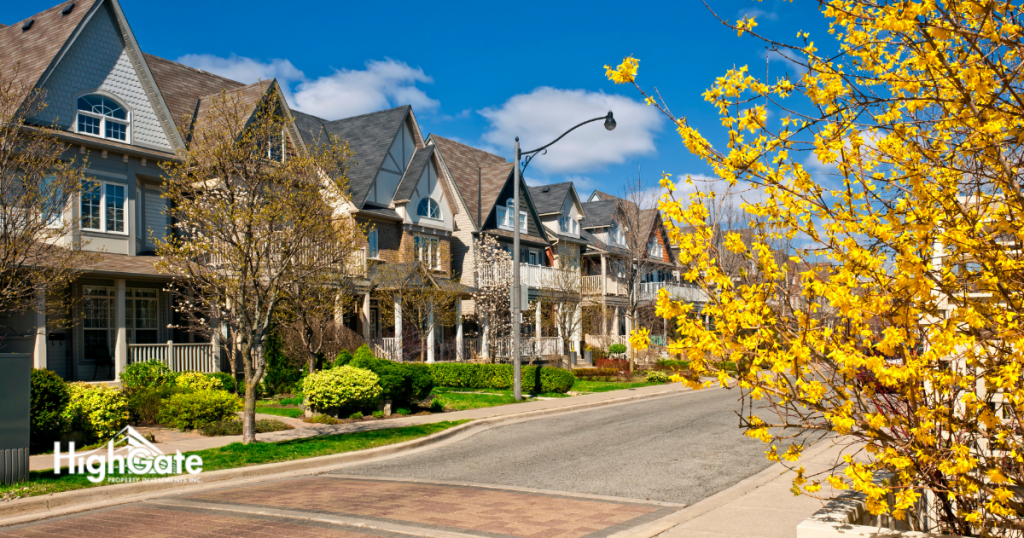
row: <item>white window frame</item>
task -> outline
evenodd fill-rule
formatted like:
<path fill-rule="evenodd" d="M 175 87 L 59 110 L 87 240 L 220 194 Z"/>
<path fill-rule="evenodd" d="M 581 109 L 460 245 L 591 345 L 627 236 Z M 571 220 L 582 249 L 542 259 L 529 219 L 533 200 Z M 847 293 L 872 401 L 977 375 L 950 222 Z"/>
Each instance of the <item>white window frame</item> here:
<path fill-rule="evenodd" d="M 368 242 L 368 257 L 376 260 L 379 256 L 378 229 L 371 229 L 367 236 Z"/>
<path fill-rule="evenodd" d="M 513 225 L 510 221 L 509 214 L 515 212 L 513 198 L 509 198 L 504 206 L 498 206 L 498 227 L 505 230 L 514 231 Z M 527 213 L 524 211 L 520 211 L 519 214 L 520 233 L 527 233 L 528 229 L 527 224 Z"/>
<path fill-rule="evenodd" d="M 432 270 L 441 270 L 440 239 L 436 237 L 432 237 L 423 235 L 414 235 L 414 248 L 416 259 Z"/>
<path fill-rule="evenodd" d="M 82 182 L 93 182 L 99 184 L 100 188 L 100 199 L 99 203 L 100 213 L 100 228 L 94 228 L 86 227 L 83 220 L 82 230 L 86 231 L 126 236 L 130 234 L 131 230 L 128 207 L 128 186 L 119 182 L 110 182 L 96 178 L 87 178 Z M 124 192 L 123 198 L 124 202 L 123 210 L 124 214 L 122 221 L 124 225 L 124 231 L 107 230 L 107 186 L 109 185 L 122 188 Z M 82 201 L 80 193 L 78 205 L 81 214 Z M 83 216 L 79 214 L 80 220 Z"/>
<path fill-rule="evenodd" d="M 75 106 L 76 114 L 74 124 L 75 131 L 76 133 L 101 139 L 130 144 L 132 143 L 132 110 L 120 100 L 109 95 L 94 92 L 75 96 Z M 104 115 L 82 110 L 78 106 L 78 98 L 87 97 L 94 95 L 99 96 L 115 102 L 125 111 L 126 119 L 122 120 Z M 79 129 L 79 115 L 83 115 L 100 121 L 98 134 L 91 133 Z M 108 120 L 124 126 L 126 131 L 126 135 L 124 140 L 117 138 L 106 136 L 106 124 Z"/>
<path fill-rule="evenodd" d="M 664 257 L 664 252 L 660 242 L 657 235 L 652 236 L 648 243 L 648 257 L 656 257 L 660 259 Z"/>
<path fill-rule="evenodd" d="M 619 224 L 613 222 L 609 229 L 609 236 L 610 242 L 620 247 L 626 247 L 624 235 Z"/>

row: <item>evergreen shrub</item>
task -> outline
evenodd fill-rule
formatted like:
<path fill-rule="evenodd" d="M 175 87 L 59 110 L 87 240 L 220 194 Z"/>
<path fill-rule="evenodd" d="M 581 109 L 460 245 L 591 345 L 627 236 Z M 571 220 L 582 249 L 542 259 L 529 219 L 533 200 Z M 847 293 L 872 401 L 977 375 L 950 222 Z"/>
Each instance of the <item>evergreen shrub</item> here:
<path fill-rule="evenodd" d="M 436 386 L 456 388 L 487 389 L 511 389 L 513 384 L 513 365 L 450 363 L 437 363 L 429 365 Z M 570 391 L 576 379 L 570 371 L 549 367 L 523 366 L 521 370 L 522 378 L 522 391 L 530 393 L 542 393 L 551 392 L 564 393 Z"/>
<path fill-rule="evenodd" d="M 31 373 L 30 402 L 30 448 L 31 452 L 52 449 L 52 443 L 58 439 L 63 430 L 64 422 L 62 415 L 71 398 L 67 385 L 63 379 L 53 371 L 44 369 L 33 369 Z"/>

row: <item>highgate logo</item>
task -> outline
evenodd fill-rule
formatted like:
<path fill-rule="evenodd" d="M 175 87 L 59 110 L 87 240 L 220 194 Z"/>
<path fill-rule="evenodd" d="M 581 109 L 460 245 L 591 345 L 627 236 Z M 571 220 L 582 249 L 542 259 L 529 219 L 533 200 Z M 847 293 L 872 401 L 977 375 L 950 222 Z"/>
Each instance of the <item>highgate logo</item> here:
<path fill-rule="evenodd" d="M 54 473 L 59 475 L 61 471 L 61 460 L 66 458 L 69 474 L 90 474 L 87 478 L 92 483 L 102 482 L 108 473 L 114 474 L 116 466 L 120 474 L 147 475 L 170 475 L 186 473 L 190 475 L 196 475 L 202 472 L 202 458 L 197 455 L 184 456 L 179 450 L 173 455 L 165 454 L 131 427 L 127 426 L 119 432 L 108 442 L 105 455 L 102 448 L 82 453 L 75 453 L 75 443 L 70 441 L 67 454 L 61 454 L 59 441 L 54 444 Z"/>

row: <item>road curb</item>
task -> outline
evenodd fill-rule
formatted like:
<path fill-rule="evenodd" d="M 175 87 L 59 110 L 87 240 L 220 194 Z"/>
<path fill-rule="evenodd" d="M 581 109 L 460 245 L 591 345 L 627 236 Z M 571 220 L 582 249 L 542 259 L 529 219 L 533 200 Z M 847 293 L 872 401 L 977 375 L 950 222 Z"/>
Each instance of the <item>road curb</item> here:
<path fill-rule="evenodd" d="M 656 398 L 692 393 L 690 389 L 663 391 L 513 414 L 479 419 L 421 438 L 392 445 L 332 455 L 208 472 L 197 475 L 202 482 L 187 484 L 168 482 L 144 482 L 96 487 L 26 498 L 0 503 L 0 527 L 14 525 L 89 510 L 151 499 L 158 496 L 189 493 L 215 488 L 227 487 L 257 480 L 271 480 L 323 473 L 343 465 L 388 456 L 392 457 L 411 451 L 465 438 L 495 426 L 568 413 Z"/>

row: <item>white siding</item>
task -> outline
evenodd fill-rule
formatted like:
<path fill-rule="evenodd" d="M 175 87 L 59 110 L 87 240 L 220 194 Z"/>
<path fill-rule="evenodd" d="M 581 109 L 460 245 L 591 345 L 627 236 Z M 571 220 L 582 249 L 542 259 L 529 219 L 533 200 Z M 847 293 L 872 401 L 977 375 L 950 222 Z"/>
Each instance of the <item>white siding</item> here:
<path fill-rule="evenodd" d="M 406 216 L 406 220 L 418 225 L 441 228 L 451 231 L 453 227 L 452 209 L 444 194 L 444 190 L 438 180 L 437 171 L 432 157 L 421 175 L 408 205 L 409 210 Z M 441 221 L 421 217 L 417 215 L 419 201 L 428 196 L 438 203 L 441 209 L 442 217 Z"/>
<path fill-rule="evenodd" d="M 131 110 L 131 144 L 168 150 L 172 149 L 151 102 L 129 57 L 119 28 L 109 7 L 105 6 L 98 10 L 51 75 L 45 84 L 47 107 L 35 118 L 43 123 L 50 124 L 55 123 L 62 128 L 74 131 L 77 113 L 76 96 L 99 89 L 120 99 Z"/>

